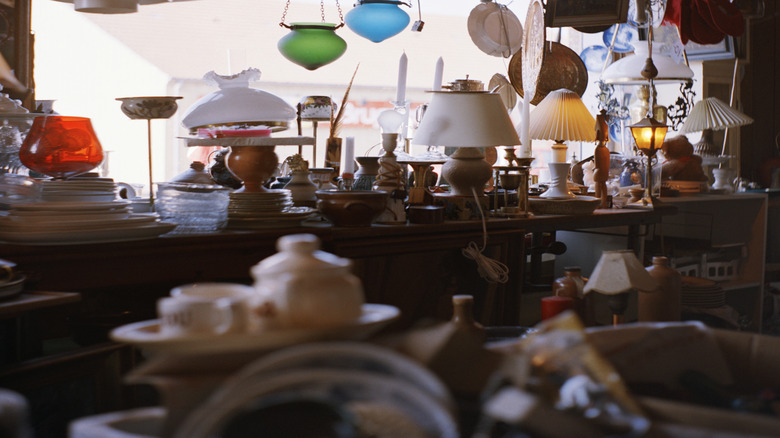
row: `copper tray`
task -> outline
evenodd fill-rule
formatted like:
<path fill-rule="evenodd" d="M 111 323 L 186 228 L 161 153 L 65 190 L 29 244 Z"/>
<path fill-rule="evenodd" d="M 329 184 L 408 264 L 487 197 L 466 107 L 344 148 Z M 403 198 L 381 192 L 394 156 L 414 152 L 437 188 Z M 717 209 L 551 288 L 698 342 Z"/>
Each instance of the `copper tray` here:
<path fill-rule="evenodd" d="M 576 92 L 581 97 L 584 93 L 588 84 L 588 74 L 586 66 L 578 54 L 569 48 L 557 42 L 546 42 L 544 57 L 537 84 L 536 92 L 530 103 L 535 106 L 544 99 L 548 93 L 563 88 Z M 523 98 L 522 69 L 522 57 L 519 52 L 511 57 L 508 71 L 508 75 L 512 85 L 519 95 Z"/>

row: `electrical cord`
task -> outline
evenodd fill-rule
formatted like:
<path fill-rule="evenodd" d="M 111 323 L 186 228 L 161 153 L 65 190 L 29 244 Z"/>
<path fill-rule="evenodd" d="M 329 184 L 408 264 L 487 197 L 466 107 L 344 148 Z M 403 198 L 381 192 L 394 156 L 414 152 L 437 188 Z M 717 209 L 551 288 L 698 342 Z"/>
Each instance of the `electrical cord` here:
<path fill-rule="evenodd" d="M 476 205 L 481 217 L 483 233 L 483 243 L 481 249 L 475 242 L 471 242 L 461 251 L 465 258 L 474 260 L 477 264 L 479 275 L 488 282 L 495 283 L 506 283 L 509 278 L 509 270 L 506 265 L 498 261 L 485 256 L 483 252 L 487 245 L 487 234 L 486 219 L 476 194 L 476 190 L 472 187 L 472 192 Z"/>

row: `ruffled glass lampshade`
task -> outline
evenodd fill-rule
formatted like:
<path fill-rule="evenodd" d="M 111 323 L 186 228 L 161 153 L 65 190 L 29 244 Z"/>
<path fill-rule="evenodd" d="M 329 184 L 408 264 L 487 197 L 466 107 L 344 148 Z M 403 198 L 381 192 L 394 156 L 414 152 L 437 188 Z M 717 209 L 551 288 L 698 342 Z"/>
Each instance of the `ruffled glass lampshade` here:
<path fill-rule="evenodd" d="M 355 33 L 373 42 L 380 42 L 397 34 L 404 30 L 410 21 L 409 15 L 398 7 L 404 2 L 389 0 L 358 0 L 356 6 L 345 15 L 345 23 Z"/>
<path fill-rule="evenodd" d="M 96 167 L 103 161 L 104 155 L 102 147 L 96 136 L 89 118 L 64 116 L 42 116 L 34 119 L 33 124 L 20 149 L 19 154 L 22 164 L 32 170 L 51 177 L 63 179 L 79 175 L 90 171 Z"/>

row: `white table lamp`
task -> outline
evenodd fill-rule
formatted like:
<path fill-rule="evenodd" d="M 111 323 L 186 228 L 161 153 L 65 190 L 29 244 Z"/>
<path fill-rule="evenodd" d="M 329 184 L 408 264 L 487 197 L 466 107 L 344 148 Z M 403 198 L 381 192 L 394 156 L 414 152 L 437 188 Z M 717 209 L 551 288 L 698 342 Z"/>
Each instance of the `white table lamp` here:
<path fill-rule="evenodd" d="M 413 140 L 415 144 L 452 147 L 457 149 L 442 166 L 442 176 L 449 182 L 454 196 L 472 197 L 472 187 L 479 196 L 484 196 L 483 192 L 485 184 L 492 176 L 492 167 L 485 159 L 479 147 L 506 146 L 519 145 L 520 141 L 499 94 L 474 91 L 435 91 Z"/>

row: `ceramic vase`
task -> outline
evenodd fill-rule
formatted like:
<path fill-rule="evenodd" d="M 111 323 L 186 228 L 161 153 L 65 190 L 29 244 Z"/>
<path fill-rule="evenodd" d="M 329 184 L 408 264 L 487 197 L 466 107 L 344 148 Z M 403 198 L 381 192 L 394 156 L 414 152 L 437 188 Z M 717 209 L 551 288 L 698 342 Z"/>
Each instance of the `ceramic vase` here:
<path fill-rule="evenodd" d="M 643 292 L 638 294 L 638 320 L 642 322 L 665 321 L 680 321 L 681 317 L 681 291 L 682 285 L 681 274 L 676 270 L 671 267 L 667 257 L 653 257 L 653 264 L 645 269 L 651 276 L 656 279 L 660 286 L 659 290 L 652 292 Z"/>
<path fill-rule="evenodd" d="M 378 174 L 379 170 L 379 157 L 371 156 L 360 156 L 355 158 L 359 166 L 354 176 L 355 180 L 353 184 L 353 190 L 371 190 Z"/>
<path fill-rule="evenodd" d="M 714 179 L 715 180 L 712 186 L 713 189 L 718 190 L 722 190 L 728 193 L 733 193 L 734 189 L 730 181 L 732 173 L 730 169 L 714 168 L 712 171 Z"/>
<path fill-rule="evenodd" d="M 317 185 L 313 183 L 309 177 L 309 170 L 296 170 L 291 173 L 290 181 L 283 188 L 290 190 L 293 202 L 295 206 L 315 207 L 317 199 L 315 193 L 318 189 Z"/>
<path fill-rule="evenodd" d="M 567 199 L 576 197 L 569 191 L 567 179 L 570 165 L 570 163 L 564 162 L 553 162 L 548 163 L 551 179 L 551 184 L 547 191 L 540 195 L 541 197 L 551 199 Z"/>

